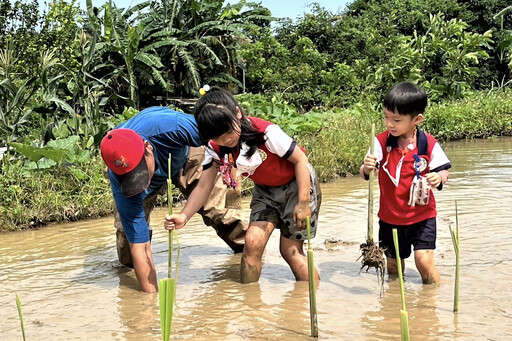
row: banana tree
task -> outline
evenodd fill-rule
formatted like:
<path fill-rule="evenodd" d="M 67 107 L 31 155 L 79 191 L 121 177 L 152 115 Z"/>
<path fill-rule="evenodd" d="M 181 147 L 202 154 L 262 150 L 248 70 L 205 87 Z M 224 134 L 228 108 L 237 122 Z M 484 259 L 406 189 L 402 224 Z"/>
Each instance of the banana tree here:
<path fill-rule="evenodd" d="M 157 32 L 147 25 L 144 19 L 145 14 L 141 14 L 150 3 L 145 2 L 127 10 L 119 9 L 110 1 L 104 5 L 102 22 L 104 34 L 102 40 L 105 47 L 105 57 L 114 60 L 116 68 L 115 73 L 117 80 L 128 87 L 128 95 L 129 103 L 132 107 L 139 108 L 139 86 L 142 74 L 148 83 L 155 83 L 164 89 L 168 89 L 169 85 L 161 73 L 163 66 L 160 57 L 156 52 L 157 47 L 172 43 L 171 37 L 164 31 Z"/>
<path fill-rule="evenodd" d="M 512 30 L 506 30 L 504 27 L 505 16 L 508 12 L 512 12 L 512 6 L 508 6 L 494 16 L 494 19 L 499 20 L 500 29 L 497 33 L 498 38 L 497 45 L 499 52 L 499 56 L 500 62 L 504 61 L 508 61 L 508 66 L 511 71 L 512 69 Z"/>
<path fill-rule="evenodd" d="M 178 80 L 184 81 L 187 92 L 194 93 L 198 87 L 198 81 L 192 72 L 193 68 L 185 57 L 194 60 L 194 68 L 200 72 L 201 82 L 215 81 L 215 83 L 235 83 L 241 85 L 237 80 L 237 55 L 241 45 L 252 41 L 251 33 L 258 32 L 261 28 L 256 24 L 259 20 L 268 22 L 272 20 L 267 9 L 256 3 L 243 1 L 235 4 L 228 4 L 224 7 L 222 1 L 213 0 L 205 1 L 179 1 L 178 9 L 174 25 L 178 31 L 180 41 L 188 42 L 186 51 L 178 46 L 170 51 L 170 60 L 181 60 L 182 69 L 175 73 Z"/>
<path fill-rule="evenodd" d="M 87 5 L 88 16 L 85 20 L 88 32 L 96 32 L 98 45 L 102 45 L 101 59 L 105 62 L 109 62 L 115 65 L 111 86 L 117 89 L 117 94 L 126 94 L 129 105 L 138 108 L 148 95 L 163 95 L 169 93 L 185 95 L 196 95 L 201 84 L 206 81 L 212 81 L 218 84 L 240 84 L 236 78 L 237 54 L 240 44 L 252 40 L 249 32 L 256 33 L 262 20 L 270 22 L 269 11 L 258 4 L 242 1 L 237 4 L 224 6 L 222 0 L 168 0 L 145 2 L 128 9 L 117 8 L 113 2 L 109 2 L 99 8 L 93 8 L 92 1 L 88 0 Z"/>
<path fill-rule="evenodd" d="M 172 90 L 175 94 L 188 95 L 196 95 L 202 82 L 212 81 L 218 84 L 241 84 L 236 78 L 237 59 L 236 55 L 241 43 L 252 41 L 249 32 L 256 32 L 260 28 L 255 24 L 257 20 L 270 22 L 271 18 L 267 9 L 258 4 L 243 0 L 236 4 L 228 4 L 224 7 L 224 2 L 219 0 L 165 0 L 152 3 L 151 11 L 144 20 L 145 25 L 153 34 L 165 36 L 171 40 L 164 40 L 166 44 L 161 44 L 156 50 L 165 67 L 163 73 L 170 79 Z"/>

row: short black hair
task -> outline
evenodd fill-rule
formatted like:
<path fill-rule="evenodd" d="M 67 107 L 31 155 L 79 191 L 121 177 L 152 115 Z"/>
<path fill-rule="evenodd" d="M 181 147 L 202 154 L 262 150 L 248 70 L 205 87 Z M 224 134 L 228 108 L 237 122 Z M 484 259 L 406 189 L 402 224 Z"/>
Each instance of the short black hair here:
<path fill-rule="evenodd" d="M 424 113 L 427 105 L 427 96 L 425 91 L 419 86 L 410 82 L 402 82 L 395 85 L 388 90 L 383 102 L 384 108 L 393 112 L 396 112 L 401 115 L 409 115 L 415 117 Z"/>

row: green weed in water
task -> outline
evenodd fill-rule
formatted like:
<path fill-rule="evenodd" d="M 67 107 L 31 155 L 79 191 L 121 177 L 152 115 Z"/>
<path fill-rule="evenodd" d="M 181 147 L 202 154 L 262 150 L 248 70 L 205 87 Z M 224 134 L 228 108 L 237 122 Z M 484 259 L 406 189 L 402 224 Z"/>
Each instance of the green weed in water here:
<path fill-rule="evenodd" d="M 23 339 L 25 341 L 26 339 L 24 326 L 23 317 L 22 313 L 21 304 L 18 294 L 16 292 L 16 303 L 20 320 L 21 328 Z"/>

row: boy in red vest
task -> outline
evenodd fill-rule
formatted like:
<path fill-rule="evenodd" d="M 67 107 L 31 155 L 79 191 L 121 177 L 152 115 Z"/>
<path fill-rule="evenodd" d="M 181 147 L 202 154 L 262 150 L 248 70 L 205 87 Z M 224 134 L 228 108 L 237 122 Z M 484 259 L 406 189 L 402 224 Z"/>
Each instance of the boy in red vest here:
<path fill-rule="evenodd" d="M 432 188 L 441 190 L 449 176 L 450 162 L 440 145 L 433 136 L 420 130 L 417 126 L 424 120 L 424 112 L 427 105 L 427 97 L 425 91 L 417 85 L 407 82 L 402 82 L 392 87 L 384 98 L 384 124 L 388 130 L 375 136 L 375 149 L 373 154 L 366 154 L 360 173 L 364 179 L 368 180 L 370 172 L 378 170 L 378 175 L 380 190 L 379 227 L 379 246 L 386 249 L 388 274 L 397 274 L 398 270 L 392 234 L 392 229 L 397 228 L 399 243 L 399 253 L 402 260 L 402 269 L 404 269 L 404 259 L 411 255 L 411 244 L 414 248 L 415 263 L 424 284 L 436 283 L 440 281 L 440 276 L 434 262 L 434 250 L 436 246 L 436 206 Z"/>

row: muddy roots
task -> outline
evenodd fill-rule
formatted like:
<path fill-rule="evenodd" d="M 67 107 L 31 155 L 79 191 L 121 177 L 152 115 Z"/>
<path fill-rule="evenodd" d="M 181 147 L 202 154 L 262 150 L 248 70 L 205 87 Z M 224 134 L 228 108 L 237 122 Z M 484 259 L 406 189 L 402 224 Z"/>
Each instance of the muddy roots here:
<path fill-rule="evenodd" d="M 366 267 L 366 272 L 368 272 L 370 268 L 375 268 L 380 279 L 381 289 L 383 290 L 385 262 L 384 249 L 379 247 L 372 241 L 367 240 L 366 243 L 362 243 L 360 246 L 361 255 L 358 260 L 362 258 L 362 264 L 360 272 Z"/>

